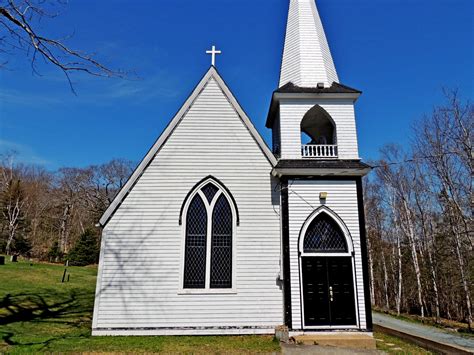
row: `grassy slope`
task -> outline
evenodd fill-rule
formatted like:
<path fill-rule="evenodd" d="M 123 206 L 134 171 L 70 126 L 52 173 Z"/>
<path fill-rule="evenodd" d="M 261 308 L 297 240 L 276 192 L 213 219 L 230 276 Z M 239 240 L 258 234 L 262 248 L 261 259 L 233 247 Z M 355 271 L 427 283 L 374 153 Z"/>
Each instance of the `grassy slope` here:
<path fill-rule="evenodd" d="M 468 338 L 474 338 L 474 332 L 469 330 L 467 324 L 454 321 L 446 319 L 441 319 L 437 321 L 434 317 L 426 317 L 422 318 L 421 316 L 408 314 L 403 313 L 398 316 L 396 312 L 384 310 L 379 308 L 376 308 L 372 311 L 388 315 L 395 318 L 413 323 L 426 325 L 438 328 L 445 330 L 455 331 L 461 336 Z"/>
<path fill-rule="evenodd" d="M 43 352 L 138 352 L 169 352 L 200 353 L 219 352 L 223 353 L 236 352 L 272 352 L 280 350 L 279 344 L 270 337 L 254 336 L 236 337 L 90 337 L 96 273 L 96 268 L 84 268 L 70 267 L 70 282 L 62 284 L 61 280 L 64 268 L 56 265 L 34 264 L 20 262 L 16 264 L 8 263 L 4 266 L 0 266 L 0 352 L 20 353 Z"/>
<path fill-rule="evenodd" d="M 433 354 L 433 353 L 418 346 L 414 344 L 408 343 L 398 338 L 381 333 L 375 333 L 374 336 L 376 340 L 377 345 L 377 349 L 389 354 L 399 354 L 422 355 Z"/>

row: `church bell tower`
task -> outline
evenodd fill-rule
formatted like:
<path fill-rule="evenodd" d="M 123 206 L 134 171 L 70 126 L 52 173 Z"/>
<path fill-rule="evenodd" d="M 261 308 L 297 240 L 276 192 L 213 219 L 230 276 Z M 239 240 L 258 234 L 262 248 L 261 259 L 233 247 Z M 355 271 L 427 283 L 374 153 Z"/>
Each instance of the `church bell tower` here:
<path fill-rule="evenodd" d="M 362 184 L 362 177 L 370 171 L 370 167 L 362 162 L 359 156 L 354 105 L 361 95 L 360 91 L 342 84 L 338 76 L 315 0 L 290 0 L 286 34 L 278 89 L 274 91 L 266 125 L 273 133 L 273 152 L 279 160 L 271 173 L 281 181 L 282 256 L 285 310 L 285 323 L 290 329 L 306 331 L 317 330 L 347 329 L 365 331 L 371 330 L 372 326 L 369 290 Z"/>

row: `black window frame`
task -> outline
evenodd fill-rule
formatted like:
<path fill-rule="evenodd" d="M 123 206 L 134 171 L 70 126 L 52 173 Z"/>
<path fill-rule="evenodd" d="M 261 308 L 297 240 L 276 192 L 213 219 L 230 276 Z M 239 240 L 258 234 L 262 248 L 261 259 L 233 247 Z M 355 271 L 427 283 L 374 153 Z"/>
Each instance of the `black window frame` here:
<path fill-rule="evenodd" d="M 183 289 L 216 289 L 231 289 L 234 285 L 234 245 L 236 218 L 234 210 L 237 206 L 234 206 L 235 201 L 226 188 L 210 180 L 202 183 L 193 192 L 188 194 L 187 199 L 191 198 L 184 215 L 185 225 L 184 236 L 185 240 L 184 247 L 184 265 L 182 271 L 183 280 L 182 285 Z M 193 245 L 196 237 L 199 245 Z M 209 191 L 213 191 L 211 198 Z M 198 214 L 197 218 L 191 214 Z M 195 219 L 200 218 L 200 222 Z M 197 267 L 197 271 L 192 269 Z M 202 230 L 205 225 L 205 231 Z"/>
<path fill-rule="evenodd" d="M 336 220 L 327 213 L 321 212 L 311 220 L 305 232 L 303 243 L 303 253 L 349 253 L 349 246 L 344 232 Z M 335 238 L 339 238 L 336 240 L 327 240 L 330 238 Z"/>
<path fill-rule="evenodd" d="M 207 227 L 208 221 L 207 209 L 203 200 L 200 194 L 196 194 L 192 199 L 186 214 L 185 252 L 185 260 L 183 274 L 183 288 L 188 289 L 194 289 L 205 288 L 206 284 L 207 247 L 208 229 Z M 191 222 L 191 213 L 195 213 L 197 211 L 200 215 L 196 217 L 197 224 Z M 204 230 L 192 230 L 192 228 L 200 228 Z M 201 260 L 199 260 L 199 254 L 201 254 Z M 202 210 L 197 210 L 198 207 Z M 195 203 L 199 205 L 194 206 Z M 197 244 L 204 244 L 202 245 L 195 245 Z"/>

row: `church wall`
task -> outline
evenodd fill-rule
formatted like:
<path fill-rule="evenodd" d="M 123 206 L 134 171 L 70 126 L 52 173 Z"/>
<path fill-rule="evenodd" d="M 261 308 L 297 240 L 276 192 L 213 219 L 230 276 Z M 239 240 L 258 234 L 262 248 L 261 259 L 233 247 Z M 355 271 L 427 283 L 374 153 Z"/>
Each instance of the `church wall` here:
<path fill-rule="evenodd" d="M 280 140 L 281 142 L 280 122 L 279 113 L 278 113 L 276 118 L 274 119 L 272 131 L 272 150 L 274 154 L 276 157 L 280 157 L 281 151 Z"/>
<path fill-rule="evenodd" d="M 286 99 L 282 99 L 280 105 L 281 159 L 301 159 L 301 130 L 300 125 L 304 116 L 314 105 L 318 104 L 330 114 L 336 125 L 339 159 L 359 159 L 354 106 L 352 100 L 344 99 L 300 99 L 296 100 Z"/>
<path fill-rule="evenodd" d="M 280 271 L 280 232 L 279 199 L 275 181 L 270 177 L 271 165 L 266 158 L 215 81 L 212 78 L 105 227 L 104 231 L 93 325 L 93 334 L 109 335 L 146 334 L 172 334 L 253 333 L 270 332 L 276 326 L 283 323 L 283 305 L 282 292 L 276 280 Z M 186 196 L 196 183 L 210 174 L 223 183 L 233 195 L 239 211 L 240 223 L 235 232 L 235 279 L 233 290 L 197 290 L 182 290 L 181 279 L 183 253 L 184 227 L 179 225 L 180 210 Z"/>
<path fill-rule="evenodd" d="M 352 237 L 355 255 L 355 266 L 356 282 L 355 287 L 357 291 L 358 315 L 361 329 L 366 329 L 366 319 L 362 263 L 357 195 L 356 181 L 346 180 L 290 180 L 288 184 L 289 204 L 289 221 L 290 255 L 291 285 L 292 319 L 292 326 L 294 330 L 302 329 L 302 317 L 299 264 L 298 243 L 302 226 L 311 213 L 322 205 L 319 196 L 319 192 L 327 192 L 328 196 L 325 205 L 339 215 L 346 225 Z"/>

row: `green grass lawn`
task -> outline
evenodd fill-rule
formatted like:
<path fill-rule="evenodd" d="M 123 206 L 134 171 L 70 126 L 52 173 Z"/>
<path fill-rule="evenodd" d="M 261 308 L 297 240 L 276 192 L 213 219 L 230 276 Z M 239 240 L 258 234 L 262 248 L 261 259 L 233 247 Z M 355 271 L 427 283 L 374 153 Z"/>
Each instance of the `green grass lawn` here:
<path fill-rule="evenodd" d="M 194 337 L 91 337 L 91 326 L 96 274 L 96 268 L 82 267 L 69 267 L 70 281 L 66 283 L 61 283 L 64 267 L 55 265 L 21 262 L 13 264 L 8 262 L 5 266 L 0 266 L 0 352 L 17 353 L 48 352 L 153 352 L 176 353 L 271 353 L 280 351 L 279 343 L 270 336 Z"/>
<path fill-rule="evenodd" d="M 377 349 L 389 354 L 401 354 L 420 355 L 435 354 L 414 344 L 408 343 L 398 338 L 388 335 L 381 333 L 376 332 L 374 335 L 377 345 Z"/>
<path fill-rule="evenodd" d="M 456 331 L 458 335 L 463 337 L 470 338 L 474 338 L 474 332 L 469 330 L 467 323 L 461 323 L 456 321 L 445 319 L 441 319 L 437 320 L 433 317 L 429 317 L 425 316 L 424 318 L 418 315 L 407 314 L 403 314 L 398 315 L 393 311 L 388 311 L 381 309 L 377 308 L 372 311 L 387 315 L 395 318 L 413 323 L 427 325 L 445 330 Z"/>

